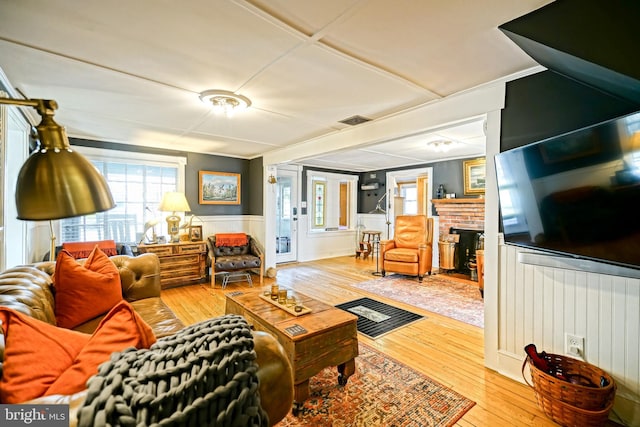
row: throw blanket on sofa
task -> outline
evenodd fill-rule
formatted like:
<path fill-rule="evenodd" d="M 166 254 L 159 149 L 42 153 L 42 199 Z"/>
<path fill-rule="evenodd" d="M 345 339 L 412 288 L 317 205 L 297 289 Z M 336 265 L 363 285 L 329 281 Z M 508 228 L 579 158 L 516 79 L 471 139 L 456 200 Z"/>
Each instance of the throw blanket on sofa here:
<path fill-rule="evenodd" d="M 216 247 L 227 246 L 243 246 L 248 244 L 248 239 L 246 233 L 221 233 L 216 235 Z"/>
<path fill-rule="evenodd" d="M 111 360 L 101 365 L 97 374 L 88 381 L 88 396 L 78 414 L 78 427 L 100 426 L 268 426 L 268 416 L 261 407 L 258 386 L 256 357 L 251 329 L 243 317 L 235 315 L 224 315 L 190 326 L 169 337 L 161 338 L 147 350 L 142 351 L 131 348 L 121 352 L 113 353 Z"/>

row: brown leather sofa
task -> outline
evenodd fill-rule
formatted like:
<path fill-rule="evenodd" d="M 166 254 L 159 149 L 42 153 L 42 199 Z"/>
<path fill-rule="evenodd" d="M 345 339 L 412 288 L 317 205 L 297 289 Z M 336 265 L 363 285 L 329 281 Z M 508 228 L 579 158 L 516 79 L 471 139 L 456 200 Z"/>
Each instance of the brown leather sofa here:
<path fill-rule="evenodd" d="M 110 257 L 119 270 L 121 281 L 123 298 L 131 304 L 137 312 L 153 330 L 157 338 L 168 336 L 183 329 L 184 325 L 160 297 L 160 265 L 156 254 L 143 254 L 136 257 L 118 255 Z M 52 290 L 52 276 L 55 270 L 55 262 L 40 262 L 30 265 L 16 267 L 0 273 L 0 304 L 50 324 L 56 325 L 54 294 Z M 270 424 L 274 424 L 286 416 L 290 409 L 293 399 L 293 383 L 291 366 L 281 346 L 275 338 L 268 334 L 255 332 L 254 337 L 254 344 L 259 366 L 258 373 L 262 406 L 268 412 Z M 77 421 L 76 412 L 82 405 L 86 397 L 86 390 L 69 396 L 56 395 L 39 398 L 28 402 L 40 404 L 70 404 L 70 426 L 75 426 Z M 73 329 L 90 334 L 95 330 L 102 319 L 104 314 Z M 4 340 L 0 339 L 0 374 L 2 366 L 4 351 Z"/>
<path fill-rule="evenodd" d="M 424 215 L 402 215 L 395 218 L 394 238 L 390 240 L 384 240 L 380 242 L 380 251 L 378 261 L 378 266 L 383 277 L 389 272 L 393 272 L 417 277 L 421 283 L 425 274 L 431 274 L 432 266 L 433 218 L 428 218 Z"/>

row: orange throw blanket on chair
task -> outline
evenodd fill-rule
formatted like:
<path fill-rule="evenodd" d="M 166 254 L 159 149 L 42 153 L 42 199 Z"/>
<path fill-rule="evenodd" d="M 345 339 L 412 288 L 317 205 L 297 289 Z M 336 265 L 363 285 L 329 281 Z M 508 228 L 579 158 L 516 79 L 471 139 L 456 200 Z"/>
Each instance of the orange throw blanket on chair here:
<path fill-rule="evenodd" d="M 246 233 L 221 233 L 216 235 L 216 247 L 227 246 L 243 246 L 248 244 L 248 239 Z"/>

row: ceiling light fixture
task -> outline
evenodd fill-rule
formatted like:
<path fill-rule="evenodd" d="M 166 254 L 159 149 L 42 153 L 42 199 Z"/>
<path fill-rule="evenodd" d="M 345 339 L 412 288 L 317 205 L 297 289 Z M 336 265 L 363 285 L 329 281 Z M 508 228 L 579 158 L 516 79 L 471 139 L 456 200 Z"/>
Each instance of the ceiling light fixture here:
<path fill-rule="evenodd" d="M 433 141 L 427 142 L 427 147 L 436 152 L 443 153 L 447 152 L 452 148 L 454 144 L 452 141 L 448 140 L 435 140 L 437 141 Z"/>
<path fill-rule="evenodd" d="M 229 117 L 233 115 L 235 112 L 246 109 L 251 105 L 251 101 L 247 97 L 233 93 L 233 92 L 222 90 L 208 90 L 200 93 L 200 99 L 207 105 L 211 106 L 216 114 L 224 114 Z"/>

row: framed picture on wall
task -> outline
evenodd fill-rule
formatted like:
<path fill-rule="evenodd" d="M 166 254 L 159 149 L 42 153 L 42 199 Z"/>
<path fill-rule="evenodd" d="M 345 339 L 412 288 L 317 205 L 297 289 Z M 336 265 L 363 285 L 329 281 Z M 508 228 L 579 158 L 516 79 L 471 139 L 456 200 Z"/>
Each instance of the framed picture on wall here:
<path fill-rule="evenodd" d="M 480 158 L 478 159 L 463 161 L 464 175 L 464 195 L 483 195 L 485 192 L 486 170 L 486 162 L 484 158 Z"/>
<path fill-rule="evenodd" d="M 239 205 L 241 202 L 241 175 L 237 173 L 232 173 L 208 171 L 199 171 L 199 204 L 222 204 Z"/>

